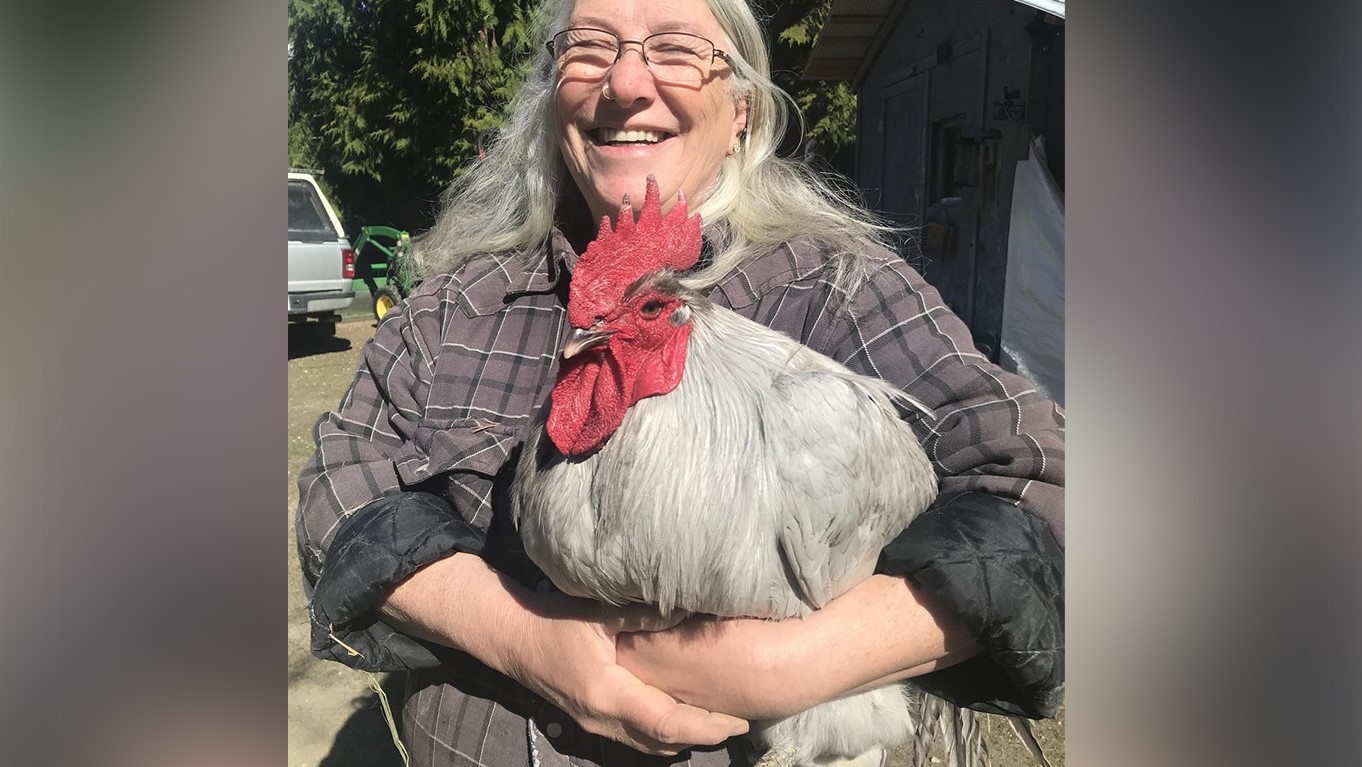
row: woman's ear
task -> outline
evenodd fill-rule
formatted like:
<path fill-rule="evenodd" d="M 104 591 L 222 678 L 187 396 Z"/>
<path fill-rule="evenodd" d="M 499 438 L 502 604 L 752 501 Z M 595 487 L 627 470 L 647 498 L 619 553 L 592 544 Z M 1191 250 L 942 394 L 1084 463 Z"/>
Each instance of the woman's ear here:
<path fill-rule="evenodd" d="M 750 95 L 745 94 L 738 96 L 735 100 L 735 116 L 733 126 L 733 144 L 739 144 L 746 136 L 748 119 L 750 108 Z"/>

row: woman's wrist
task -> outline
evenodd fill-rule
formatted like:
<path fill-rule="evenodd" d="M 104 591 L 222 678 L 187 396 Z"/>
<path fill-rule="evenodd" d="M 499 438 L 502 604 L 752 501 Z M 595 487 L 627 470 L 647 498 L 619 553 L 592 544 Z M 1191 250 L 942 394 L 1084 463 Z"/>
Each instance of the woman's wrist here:
<path fill-rule="evenodd" d="M 754 706 L 797 711 L 832 699 L 878 687 L 950 665 L 975 655 L 980 650 L 952 612 L 902 577 L 876 575 L 805 618 L 777 622 L 761 647 L 757 662 L 764 689 Z"/>
<path fill-rule="evenodd" d="M 390 624 L 411 636 L 466 652 L 496 670 L 504 672 L 514 663 L 508 649 L 516 644 L 508 638 L 526 636 L 526 622 L 530 616 L 516 591 L 526 591 L 474 554 L 460 553 L 427 565 L 394 588 L 379 610 Z"/>
<path fill-rule="evenodd" d="M 931 594 L 902 576 L 876 575 L 866 582 L 864 590 L 848 593 L 854 598 L 841 606 L 847 608 L 851 627 L 861 638 L 881 637 L 888 641 L 859 643 L 857 647 L 863 655 L 863 663 L 845 666 L 856 673 L 842 680 L 843 692 L 858 691 L 905 679 L 955 663 L 977 654 L 979 648 L 955 614 Z"/>

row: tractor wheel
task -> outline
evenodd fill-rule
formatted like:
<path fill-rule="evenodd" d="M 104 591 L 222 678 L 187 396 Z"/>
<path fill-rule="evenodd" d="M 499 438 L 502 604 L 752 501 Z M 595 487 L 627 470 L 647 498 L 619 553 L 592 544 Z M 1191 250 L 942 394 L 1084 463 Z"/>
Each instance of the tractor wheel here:
<path fill-rule="evenodd" d="M 374 312 L 376 320 L 382 320 L 386 313 L 395 307 L 403 298 L 400 292 L 396 286 L 389 284 L 379 289 L 374 295 Z"/>

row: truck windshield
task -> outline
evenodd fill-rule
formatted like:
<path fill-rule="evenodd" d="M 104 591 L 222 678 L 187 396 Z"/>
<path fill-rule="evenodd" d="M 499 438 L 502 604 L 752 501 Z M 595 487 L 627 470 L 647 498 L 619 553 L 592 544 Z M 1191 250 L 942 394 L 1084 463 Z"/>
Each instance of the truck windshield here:
<path fill-rule="evenodd" d="M 339 239 L 331 223 L 314 188 L 305 181 L 289 180 L 288 185 L 288 239 L 293 240 L 318 241 Z"/>

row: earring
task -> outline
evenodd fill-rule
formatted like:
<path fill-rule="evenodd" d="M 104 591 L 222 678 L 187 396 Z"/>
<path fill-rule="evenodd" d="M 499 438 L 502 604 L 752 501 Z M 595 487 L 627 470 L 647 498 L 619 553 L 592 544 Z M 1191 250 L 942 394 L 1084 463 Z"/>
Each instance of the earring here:
<path fill-rule="evenodd" d="M 738 154 L 741 150 L 742 146 L 740 141 L 734 144 L 731 148 L 728 154 L 731 156 Z"/>

